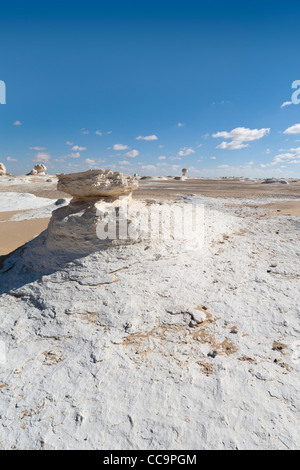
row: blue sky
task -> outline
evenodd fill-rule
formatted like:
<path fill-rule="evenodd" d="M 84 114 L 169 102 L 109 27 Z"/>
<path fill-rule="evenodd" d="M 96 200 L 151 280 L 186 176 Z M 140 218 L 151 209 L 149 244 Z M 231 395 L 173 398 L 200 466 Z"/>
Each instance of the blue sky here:
<path fill-rule="evenodd" d="M 300 79 L 299 56 L 300 32 L 299 26 L 300 8 L 299 1 L 252 0 L 248 3 L 239 0 L 105 1 L 35 1 L 2 2 L 0 14 L 0 79 L 6 83 L 6 104 L 0 104 L 0 159 L 11 173 L 29 172 L 35 163 L 45 163 L 50 173 L 80 171 L 91 168 L 109 168 L 133 174 L 178 174 L 185 166 L 191 175 L 211 177 L 225 175 L 300 177 L 300 104 L 292 104 L 292 83 Z"/>

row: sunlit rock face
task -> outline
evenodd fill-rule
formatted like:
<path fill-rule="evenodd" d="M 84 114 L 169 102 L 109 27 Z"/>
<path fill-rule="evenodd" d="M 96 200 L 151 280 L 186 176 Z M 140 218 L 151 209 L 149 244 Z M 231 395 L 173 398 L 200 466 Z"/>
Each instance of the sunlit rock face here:
<path fill-rule="evenodd" d="M 54 211 L 47 232 L 46 247 L 51 250 L 58 250 L 65 253 L 77 253 L 81 255 L 85 255 L 108 247 L 134 243 L 136 240 L 130 240 L 128 236 L 128 229 L 133 220 L 128 216 L 127 206 L 133 204 L 131 193 L 138 188 L 138 182 L 131 176 L 108 170 L 91 170 L 86 172 L 58 175 L 58 190 L 70 194 L 73 198 L 69 205 Z"/>
<path fill-rule="evenodd" d="M 58 176 L 58 190 L 63 191 L 73 196 L 69 204 L 54 211 L 46 233 L 45 247 L 49 250 L 63 255 L 72 254 L 79 256 L 84 256 L 105 249 L 144 242 L 156 246 L 158 250 L 167 248 L 171 250 L 173 245 L 184 242 L 185 248 L 197 246 L 201 243 L 203 226 L 199 205 L 196 214 L 192 205 L 169 202 L 162 204 L 152 200 L 141 201 L 132 199 L 132 192 L 138 188 L 137 180 L 127 175 L 106 170 L 92 170 L 85 172 Z"/>
<path fill-rule="evenodd" d="M 0 176 L 5 176 L 6 174 L 6 168 L 4 164 L 2 163 L 0 163 Z"/>
<path fill-rule="evenodd" d="M 76 173 L 64 175 L 65 174 L 58 175 L 58 190 L 65 192 L 76 198 L 82 199 L 89 198 L 97 198 L 110 197 L 110 198 L 128 195 L 138 188 L 138 181 L 132 177 L 118 172 L 113 172 L 109 170 L 103 170 L 90 170 L 86 172 Z"/>
<path fill-rule="evenodd" d="M 186 176 L 188 172 L 189 171 L 185 168 L 183 168 L 182 171 L 182 176 L 185 177 L 186 177 Z"/>
<path fill-rule="evenodd" d="M 45 175 L 45 173 L 47 169 L 47 167 L 43 164 L 38 164 L 34 166 L 34 168 L 31 173 L 33 175 L 41 175 L 41 176 Z"/>

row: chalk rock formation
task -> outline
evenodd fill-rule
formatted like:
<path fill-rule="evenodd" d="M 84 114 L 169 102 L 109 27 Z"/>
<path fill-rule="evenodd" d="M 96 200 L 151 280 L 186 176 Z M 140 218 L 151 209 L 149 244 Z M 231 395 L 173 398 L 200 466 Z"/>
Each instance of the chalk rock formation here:
<path fill-rule="evenodd" d="M 282 180 L 274 178 L 267 178 L 269 179 L 265 179 L 261 184 L 284 184 L 288 185 L 289 184 L 288 181 L 284 180 Z"/>
<path fill-rule="evenodd" d="M 5 176 L 6 174 L 6 168 L 4 164 L 2 163 L 0 163 L 0 176 Z"/>
<path fill-rule="evenodd" d="M 138 188 L 138 182 L 130 176 L 117 172 L 113 172 L 109 170 L 89 170 L 89 171 L 64 175 L 58 175 L 58 190 L 65 192 L 78 199 L 95 198 L 99 199 L 105 197 L 116 198 L 120 196 L 130 195 L 135 190 Z"/>
<path fill-rule="evenodd" d="M 90 170 L 82 173 L 64 174 L 58 175 L 58 190 L 70 194 L 73 198 L 69 205 L 54 211 L 47 232 L 46 245 L 48 249 L 60 251 L 64 253 L 75 253 L 79 255 L 85 255 L 108 247 L 134 243 L 128 237 L 128 229 L 133 220 L 127 217 L 127 205 L 132 204 L 131 193 L 138 188 L 138 182 L 130 176 L 108 170 Z"/>
<path fill-rule="evenodd" d="M 31 176 L 36 175 L 38 174 L 37 170 L 33 169 L 32 169 L 30 173 L 27 174 L 27 176 Z"/>
<path fill-rule="evenodd" d="M 173 243 L 184 242 L 187 249 L 194 248 L 194 241 L 198 245 L 201 241 L 203 224 L 201 220 L 202 214 L 190 212 L 187 204 L 172 203 L 160 204 L 155 201 L 145 201 L 133 200 L 131 196 L 132 191 L 138 189 L 138 182 L 130 176 L 107 170 L 90 170 L 86 172 L 63 175 L 58 175 L 58 190 L 63 191 L 74 197 L 69 204 L 54 211 L 45 235 L 45 246 L 48 250 L 68 256 L 73 254 L 79 257 L 112 247 L 136 244 L 142 242 L 157 243 L 157 247 L 168 246 L 170 250 Z M 195 226 L 199 232 L 195 233 Z M 195 217 L 198 219 L 195 225 Z"/>
<path fill-rule="evenodd" d="M 47 169 L 45 165 L 41 164 L 37 164 L 36 166 L 35 164 L 33 171 L 35 170 L 38 173 L 37 174 L 42 176 L 46 174 L 45 173 Z M 32 174 L 36 174 L 37 173 L 32 173 Z"/>

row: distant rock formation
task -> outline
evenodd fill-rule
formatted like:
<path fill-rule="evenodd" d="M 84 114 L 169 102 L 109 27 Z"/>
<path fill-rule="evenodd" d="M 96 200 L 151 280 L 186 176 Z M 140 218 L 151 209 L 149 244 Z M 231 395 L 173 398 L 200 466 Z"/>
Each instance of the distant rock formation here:
<path fill-rule="evenodd" d="M 40 176 L 44 176 L 47 169 L 48 168 L 44 165 L 42 164 L 38 164 L 34 166 L 34 167 L 31 171 L 31 172 L 26 175 L 29 176 L 35 176 L 39 175 Z"/>
<path fill-rule="evenodd" d="M 189 171 L 185 168 L 183 168 L 182 171 L 182 176 L 185 177 L 186 177 L 186 176 L 188 172 Z"/>
<path fill-rule="evenodd" d="M 267 178 L 269 179 L 265 179 L 261 184 L 273 184 L 275 183 L 284 184 L 288 185 L 289 183 L 285 180 L 278 179 L 274 178 Z"/>
<path fill-rule="evenodd" d="M 42 164 L 38 164 L 34 166 L 34 170 L 36 170 L 38 175 L 45 175 L 45 173 L 47 169 L 48 168 L 44 165 Z"/>
<path fill-rule="evenodd" d="M 0 163 L 0 176 L 5 176 L 6 174 L 6 168 L 4 164 L 2 163 Z"/>

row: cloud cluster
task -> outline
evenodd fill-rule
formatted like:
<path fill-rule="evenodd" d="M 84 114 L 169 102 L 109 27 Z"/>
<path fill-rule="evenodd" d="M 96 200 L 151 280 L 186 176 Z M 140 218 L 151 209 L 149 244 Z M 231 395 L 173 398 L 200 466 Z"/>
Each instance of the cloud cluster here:
<path fill-rule="evenodd" d="M 113 146 L 113 150 L 117 150 L 117 151 L 130 149 L 130 147 L 126 145 L 120 144 L 116 144 Z"/>
<path fill-rule="evenodd" d="M 74 151 L 78 152 L 87 150 L 87 148 L 85 147 L 81 147 L 77 145 L 75 145 L 72 147 L 72 151 Z"/>
<path fill-rule="evenodd" d="M 132 151 L 128 152 L 124 155 L 125 157 L 134 158 L 138 156 L 139 155 L 139 151 L 134 149 Z"/>
<path fill-rule="evenodd" d="M 150 135 L 148 136 L 140 136 L 136 137 L 136 140 L 153 141 L 159 140 L 157 139 L 159 138 L 155 135 Z"/>
<path fill-rule="evenodd" d="M 195 153 L 195 150 L 192 148 L 185 147 L 179 150 L 181 151 L 178 152 L 178 156 L 182 157 L 187 156 L 188 156 L 193 153 Z"/>
<path fill-rule="evenodd" d="M 47 149 L 44 147 L 34 146 L 36 147 L 32 147 L 28 148 L 31 150 L 40 151 L 44 151 Z"/>
<path fill-rule="evenodd" d="M 51 159 L 51 155 L 49 153 L 43 152 L 38 152 L 34 157 L 32 161 L 37 162 L 43 162 L 43 163 L 47 162 Z"/>
<path fill-rule="evenodd" d="M 300 147 L 296 148 L 293 148 L 289 149 L 289 151 L 285 153 L 281 153 L 275 156 L 272 162 L 265 164 L 261 164 L 260 167 L 262 168 L 266 168 L 270 167 L 275 166 L 281 163 L 288 164 L 295 164 L 300 163 Z"/>
<path fill-rule="evenodd" d="M 212 137 L 217 138 L 232 139 L 228 142 L 224 141 L 216 147 L 219 149 L 224 149 L 235 150 L 250 146 L 244 142 L 249 142 L 261 139 L 262 138 L 270 133 L 270 128 L 255 129 L 251 129 L 243 127 L 238 127 L 229 132 L 226 131 L 218 132 L 212 135 Z"/>

